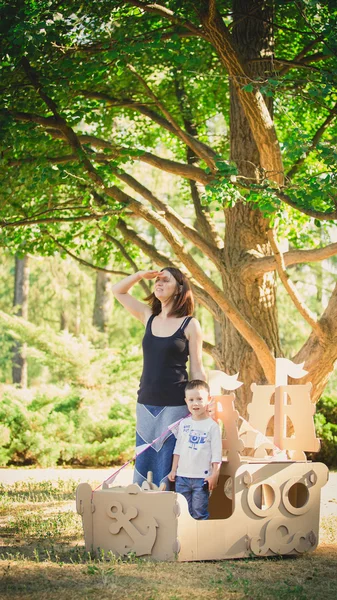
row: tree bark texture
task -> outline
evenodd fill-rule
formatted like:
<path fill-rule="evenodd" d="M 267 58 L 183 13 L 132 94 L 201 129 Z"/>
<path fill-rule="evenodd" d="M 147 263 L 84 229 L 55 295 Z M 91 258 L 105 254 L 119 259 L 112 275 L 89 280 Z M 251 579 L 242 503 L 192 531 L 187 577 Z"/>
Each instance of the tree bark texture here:
<path fill-rule="evenodd" d="M 16 315 L 28 320 L 28 306 L 29 284 L 29 261 L 27 256 L 21 259 L 16 256 L 15 261 L 14 297 L 13 304 Z M 16 384 L 23 388 L 27 387 L 27 380 L 28 374 L 27 369 L 26 344 L 15 340 L 12 350 L 12 376 L 13 384 Z"/>
<path fill-rule="evenodd" d="M 111 276 L 107 273 L 100 271 L 96 271 L 96 281 L 95 298 L 93 316 L 93 325 L 102 332 L 105 332 L 107 328 L 111 312 L 112 303 L 111 302 L 111 293 L 110 288 Z"/>
<path fill-rule="evenodd" d="M 249 125 L 250 131 L 259 149 L 260 163 L 268 178 L 272 179 L 280 184 L 284 182 L 284 173 L 281 153 L 271 113 L 265 99 L 255 85 L 250 93 L 243 88 L 253 82 L 260 69 L 258 61 L 252 70 L 248 60 L 271 57 L 272 45 L 271 25 L 272 5 L 268 0 L 233 0 L 233 16 L 234 24 L 231 36 L 214 2 L 201 2 L 198 12 L 207 38 L 213 46 L 217 53 L 221 62 L 227 71 Z M 263 65 L 263 76 L 267 66 Z"/>
<path fill-rule="evenodd" d="M 223 287 L 226 295 L 267 343 L 274 356 L 282 356 L 278 331 L 276 303 L 276 284 L 274 271 L 260 276 L 249 277 L 249 270 L 244 277 L 240 274 L 244 267 L 252 258 L 261 258 L 273 255 L 267 237 L 268 224 L 259 211 L 252 208 L 238 201 L 234 207 L 225 210 L 226 229 L 223 255 Z M 233 0 L 234 22 L 232 33 L 235 43 L 246 62 L 261 57 L 272 56 L 272 46 L 271 29 L 272 15 L 271 8 L 262 0 Z M 265 381 L 261 366 L 251 347 L 238 332 L 224 315 L 222 322 L 222 361 L 221 368 L 230 374 L 240 372 L 240 379 L 246 383 L 238 392 L 238 408 L 241 414 L 246 415 L 246 406 L 251 397 L 250 387 L 251 383 Z M 231 158 L 237 165 L 239 174 L 252 180 L 259 180 L 261 169 L 260 154 L 248 120 L 237 93 L 237 86 L 230 82 L 230 128 Z M 266 65 L 255 62 L 254 70 L 256 78 L 265 76 Z M 271 99 L 267 100 L 268 107 L 271 113 Z"/>
<path fill-rule="evenodd" d="M 303 346 L 293 359 L 297 363 L 305 362 L 305 368 L 309 374 L 299 382 L 304 383 L 309 381 L 313 384 L 312 397 L 312 401 L 315 402 L 319 399 L 325 387 L 334 368 L 335 363 L 337 359 L 337 284 L 336 284 L 327 307 L 318 322 L 324 332 L 324 336 L 321 340 L 313 331 Z"/>

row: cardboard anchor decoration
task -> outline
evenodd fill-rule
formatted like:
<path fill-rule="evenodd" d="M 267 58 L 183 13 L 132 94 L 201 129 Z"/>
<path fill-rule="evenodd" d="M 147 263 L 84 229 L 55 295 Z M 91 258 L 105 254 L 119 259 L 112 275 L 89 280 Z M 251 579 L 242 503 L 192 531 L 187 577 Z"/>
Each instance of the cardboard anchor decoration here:
<path fill-rule="evenodd" d="M 237 375 L 229 376 L 219 371 L 211 372 L 209 377 L 211 390 L 215 403 L 215 418 L 223 429 L 223 459 L 217 488 L 211 494 L 209 504 L 210 520 L 200 522 L 190 516 L 186 499 L 176 492 L 162 491 L 149 480 L 141 488 L 136 484 L 123 487 L 116 485 L 112 475 L 100 489 L 93 492 L 89 484 L 83 483 L 78 486 L 76 496 L 77 511 L 82 516 L 86 548 L 90 550 L 104 549 L 120 556 L 126 555 L 130 552 L 156 560 L 187 561 L 234 558 L 249 556 L 272 556 L 278 554 L 298 555 L 315 549 L 318 543 L 320 493 L 328 478 L 328 469 L 324 464 L 307 462 L 304 451 L 318 451 L 320 442 L 316 439 L 313 421 L 314 407 L 310 398 L 311 384 L 288 385 L 287 377 L 300 378 L 306 374 L 302 365 L 296 365 L 286 359 L 276 359 L 276 386 L 252 384 L 252 400 L 248 407 L 249 421 L 241 418 L 235 408 L 235 395 L 221 392 L 237 389 L 241 384 Z"/>
<path fill-rule="evenodd" d="M 147 532 L 143 534 L 139 532 L 135 525 L 130 521 L 138 516 L 138 509 L 134 506 L 129 506 L 124 514 L 121 502 L 114 501 L 116 502 L 110 505 L 107 513 L 110 518 L 113 519 L 113 523 L 109 527 L 109 532 L 112 534 L 119 534 L 122 527 L 130 538 L 132 550 L 137 554 L 143 553 L 146 554 L 150 554 L 156 538 L 156 529 L 158 526 L 156 520 L 151 516 L 149 516 L 149 522 L 147 526 Z M 127 546 L 124 546 L 123 551 L 130 551 Z"/>

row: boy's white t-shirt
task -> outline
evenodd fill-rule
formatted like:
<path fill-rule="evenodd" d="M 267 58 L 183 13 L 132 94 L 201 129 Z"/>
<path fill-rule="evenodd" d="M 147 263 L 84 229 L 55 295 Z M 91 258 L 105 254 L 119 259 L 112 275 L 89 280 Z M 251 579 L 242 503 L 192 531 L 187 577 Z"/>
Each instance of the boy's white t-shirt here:
<path fill-rule="evenodd" d="M 219 426 L 211 417 L 204 420 L 193 420 L 191 416 L 182 420 L 179 425 L 178 433 L 174 453 L 180 456 L 176 475 L 184 477 L 197 478 L 201 478 L 210 476 L 212 472 L 212 463 L 222 463 L 222 446 L 221 435 Z"/>

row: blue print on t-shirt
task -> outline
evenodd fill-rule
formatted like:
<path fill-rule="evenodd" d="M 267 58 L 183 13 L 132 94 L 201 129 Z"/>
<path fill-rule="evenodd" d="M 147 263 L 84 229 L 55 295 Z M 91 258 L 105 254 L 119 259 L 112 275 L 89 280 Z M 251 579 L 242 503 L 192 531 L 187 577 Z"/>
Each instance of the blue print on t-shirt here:
<path fill-rule="evenodd" d="M 196 451 L 198 444 L 204 444 L 206 440 L 207 436 L 207 433 L 201 431 L 195 430 L 191 430 L 189 436 L 189 448 L 195 449 Z"/>

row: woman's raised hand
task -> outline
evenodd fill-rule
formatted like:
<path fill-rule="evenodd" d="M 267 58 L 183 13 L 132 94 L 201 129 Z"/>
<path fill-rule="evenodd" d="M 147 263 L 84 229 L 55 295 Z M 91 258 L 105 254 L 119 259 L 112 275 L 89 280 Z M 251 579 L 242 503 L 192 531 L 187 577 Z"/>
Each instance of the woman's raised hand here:
<path fill-rule="evenodd" d="M 142 271 L 137 272 L 143 277 L 141 278 L 149 280 L 158 277 L 163 276 L 163 274 L 161 271 L 155 270 L 147 270 L 149 271 L 144 270 Z"/>

